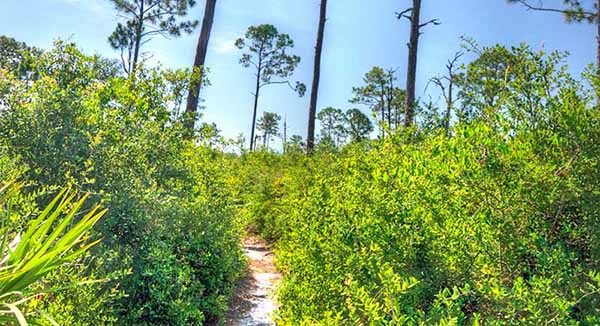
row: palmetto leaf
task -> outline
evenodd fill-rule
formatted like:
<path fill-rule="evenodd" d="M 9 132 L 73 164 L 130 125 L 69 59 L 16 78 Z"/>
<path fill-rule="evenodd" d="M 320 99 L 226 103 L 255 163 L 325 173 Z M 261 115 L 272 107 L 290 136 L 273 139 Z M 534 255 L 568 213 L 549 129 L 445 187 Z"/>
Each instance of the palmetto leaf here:
<path fill-rule="evenodd" d="M 9 240 L 10 230 L 3 225 L 0 230 L 0 254 L 5 256 L 0 264 L 0 305 L 8 309 L 0 310 L 0 322 L 7 321 L 16 321 L 21 325 L 27 325 L 25 316 L 18 306 L 25 303 L 32 298 L 23 295 L 30 285 L 38 281 L 50 272 L 79 257 L 101 240 L 87 242 L 85 237 L 99 219 L 106 213 L 106 209 L 101 209 L 97 205 L 77 221 L 73 221 L 88 197 L 87 194 L 76 200 L 76 194 L 72 191 L 65 189 L 60 192 L 37 217 L 29 224 L 28 228 L 14 248 L 10 248 Z M 0 188 L 0 210 L 2 210 L 7 199 L 19 190 L 20 184 L 8 183 Z M 14 300 L 15 296 L 21 299 Z"/>
<path fill-rule="evenodd" d="M 22 325 L 28 325 L 28 324 L 23 314 L 19 308 L 14 304 L 8 303 L 4 303 L 4 305 L 8 307 L 10 311 L 15 317 L 21 326 Z"/>

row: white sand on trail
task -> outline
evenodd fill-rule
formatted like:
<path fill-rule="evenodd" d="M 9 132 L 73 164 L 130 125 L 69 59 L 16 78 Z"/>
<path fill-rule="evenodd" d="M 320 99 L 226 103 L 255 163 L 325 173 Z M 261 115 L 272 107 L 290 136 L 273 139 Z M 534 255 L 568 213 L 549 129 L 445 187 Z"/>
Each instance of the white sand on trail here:
<path fill-rule="evenodd" d="M 243 244 L 248 260 L 248 270 L 246 276 L 239 282 L 232 299 L 231 306 L 224 323 L 225 325 L 240 326 L 264 326 L 275 325 L 273 321 L 273 316 L 278 306 L 276 302 L 275 293 L 276 286 L 281 277 L 273 264 L 273 254 L 269 246 L 260 239 L 250 237 L 245 239 Z"/>

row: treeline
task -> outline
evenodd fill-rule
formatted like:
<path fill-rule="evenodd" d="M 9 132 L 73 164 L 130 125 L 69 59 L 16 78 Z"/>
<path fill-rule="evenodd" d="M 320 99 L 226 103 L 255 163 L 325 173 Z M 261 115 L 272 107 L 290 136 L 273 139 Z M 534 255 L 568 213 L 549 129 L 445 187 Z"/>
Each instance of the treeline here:
<path fill-rule="evenodd" d="M 455 112 L 456 103 L 466 101 L 463 96 L 469 92 L 462 87 L 470 77 L 460 62 L 465 50 L 480 56 L 487 49 L 482 49 L 470 39 L 465 39 L 462 47 L 447 64 L 445 74 L 429 77 L 428 85 L 438 86 L 444 100 L 441 105 L 416 97 L 416 88 L 419 39 L 428 27 L 443 24 L 438 18 L 421 17 L 422 0 L 409 0 L 411 6 L 394 14 L 397 19 L 409 21 L 408 55 L 404 88 L 400 87 L 395 70 L 376 67 L 366 73 L 364 79 L 365 85 L 352 88 L 355 95 L 349 103 L 360 104 L 371 109 L 380 119 L 376 120 L 380 136 L 384 137 L 386 127 L 391 130 L 409 127 L 416 123 L 422 126 L 442 122 L 447 131 L 451 123 L 464 116 L 463 112 Z M 201 115 L 198 111 L 202 86 L 208 84 L 206 59 L 215 13 L 218 9 L 217 0 L 205 0 L 203 20 L 190 18 L 190 12 L 198 4 L 193 0 L 109 0 L 122 19 L 108 39 L 111 46 L 121 54 L 120 63 L 123 73 L 133 77 L 138 66 L 143 64 L 148 53 L 143 47 L 153 36 L 174 37 L 193 32 L 195 28 L 201 25 L 194 62 L 190 70 L 192 75 L 185 100 L 185 125 L 188 139 L 193 137 L 194 131 L 206 129 L 206 125 L 196 126 Z M 272 24 L 260 24 L 248 28 L 244 36 L 235 41 L 235 46 L 243 51 L 239 61 L 242 66 L 252 70 L 256 79 L 249 141 L 249 151 L 255 150 L 257 144 L 262 142 L 263 148 L 272 136 L 282 137 L 284 151 L 287 146 L 287 123 L 281 133 L 270 127 L 265 133 L 265 126 L 274 125 L 274 115 L 263 111 L 262 135 L 256 133 L 261 89 L 267 86 L 280 84 L 287 85 L 301 97 L 307 90 L 305 83 L 292 80 L 292 76 L 302 58 L 292 53 L 295 43 L 289 35 L 281 32 Z M 323 128 L 331 125 L 331 111 L 318 115 L 318 94 L 323 43 L 326 37 L 326 17 L 337 13 L 327 12 L 327 0 L 321 0 L 318 13 L 318 19 L 312 83 L 310 91 L 306 143 L 302 142 L 309 153 L 320 140 L 331 144 L 331 132 L 322 133 L 317 141 L 315 120 L 319 120 Z M 543 2 L 536 3 L 526 0 L 508 0 L 508 3 L 518 3 L 525 9 L 563 15 L 567 22 L 599 24 L 600 10 L 599 5 L 568 0 L 558 7 L 545 6 Z M 498 74 L 510 72 L 510 64 L 503 67 L 497 66 Z M 338 116 L 338 124 L 347 124 L 346 117 Z M 600 66 L 600 45 L 597 59 Z M 302 136 L 294 135 L 293 139 L 297 140 Z M 474 77 L 484 79 L 485 75 Z M 358 111 L 353 110 L 352 115 L 356 115 Z M 597 38 L 600 44 L 600 31 Z M 353 126 L 346 126 L 350 131 Z M 290 123 L 298 124 L 298 120 Z M 355 120 L 365 120 L 361 117 Z"/>
<path fill-rule="evenodd" d="M 7 37 L 0 37 L 0 181 L 17 180 L 23 185 L 11 198 L 0 200 L 0 220 L 11 240 L 32 226 L 62 186 L 90 197 L 79 209 L 85 214 L 98 203 L 109 210 L 98 221 L 89 239 L 103 240 L 84 255 L 56 269 L 18 295 L 18 306 L 29 323 L 77 325 L 196 325 L 220 322 L 227 309 L 230 293 L 246 267 L 239 241 L 245 232 L 256 232 L 276 244 L 277 264 L 285 275 L 279 294 L 281 306 L 277 319 L 281 324 L 366 325 L 595 325 L 600 324 L 599 230 L 600 147 L 597 67 L 591 67 L 578 79 L 566 72 L 564 53 L 536 51 L 528 47 L 481 46 L 467 38 L 462 48 L 475 58 L 468 62 L 460 51 L 448 63 L 446 72 L 430 80 L 443 93 L 444 104 L 430 103 L 414 96 L 419 34 L 439 21 L 419 18 L 420 0 L 395 16 L 411 22 L 409 71 L 404 89 L 395 71 L 377 66 L 365 74 L 349 102 L 357 108 L 317 108 L 321 50 L 326 34 L 327 1 L 321 1 L 307 138 L 287 134 L 288 118 L 259 110 L 260 90 L 280 83 L 302 96 L 308 87 L 292 78 L 300 58 L 292 53 L 293 39 L 270 24 L 251 26 L 235 44 L 242 52 L 240 63 L 256 75 L 250 150 L 246 152 L 244 139 L 224 140 L 215 124 L 201 123 L 197 106 L 201 89 L 207 84 L 205 57 L 217 1 L 207 1 L 193 70 L 171 70 L 145 65 L 143 46 L 150 36 L 189 33 L 200 23 L 187 17 L 195 1 L 111 0 L 124 19 L 109 38 L 110 44 L 121 53 L 121 61 L 87 55 L 72 44 L 57 41 L 52 49 L 41 50 Z M 516 1 L 533 9 L 557 11 L 573 21 L 598 21 L 579 1 L 566 1 L 566 8 L 536 7 L 526 1 Z M 9 324 L 23 323 L 0 291 L 1 314 Z M 281 135 L 284 153 L 266 150 Z M 240 146 L 239 155 L 225 152 L 224 148 Z M 371 110 L 374 120 L 361 110 Z M 318 136 L 314 121 L 321 123 Z"/>
<path fill-rule="evenodd" d="M 465 72 L 456 72 L 462 52 L 457 52 L 452 60 L 448 60 L 447 75 L 432 77 L 429 82 L 439 87 L 445 100 L 445 114 L 442 118 L 436 117 L 438 108 L 432 103 L 426 103 L 417 98 L 416 91 L 419 39 L 427 27 L 441 25 L 439 18 L 421 18 L 422 0 L 410 0 L 411 6 L 395 13 L 396 19 L 410 22 L 408 41 L 408 60 L 406 66 L 405 89 L 397 87 L 395 71 L 375 67 L 365 75 L 365 86 L 353 89 L 357 96 L 349 102 L 364 104 L 381 114 L 380 135 L 385 136 L 385 126 L 393 130 L 400 126 L 407 128 L 416 123 L 430 124 L 432 119 L 443 120 L 447 131 L 454 116 L 460 113 L 453 113 L 454 103 L 462 99 L 453 97 L 456 88 L 461 86 L 460 78 Z M 154 35 L 175 36 L 191 32 L 198 24 L 199 20 L 186 20 L 188 12 L 196 3 L 192 0 L 165 1 L 161 0 L 110 0 L 127 21 L 118 24 L 109 41 L 112 47 L 121 51 L 122 67 L 127 74 L 134 74 L 136 67 L 143 59 L 141 48 L 147 38 Z M 256 78 L 249 143 L 249 151 L 254 150 L 260 139 L 265 147 L 268 134 L 277 135 L 271 127 L 266 133 L 263 125 L 263 135 L 256 135 L 260 91 L 266 86 L 285 83 L 302 97 L 306 91 L 305 84 L 298 81 L 292 82 L 291 78 L 301 58 L 291 53 L 295 41 L 287 34 L 280 33 L 274 25 L 263 24 L 255 26 L 250 26 L 244 36 L 235 42 L 236 47 L 245 51 L 240 58 L 240 64 L 253 70 Z M 188 132 L 192 132 L 198 116 L 199 93 L 206 76 L 205 61 L 217 4 L 217 0 L 206 0 L 203 20 L 192 71 L 198 73 L 188 90 L 186 110 L 186 125 Z M 318 117 L 318 99 L 323 43 L 326 36 L 327 0 L 320 0 L 312 80 L 307 126 L 306 149 L 310 153 L 316 144 L 315 121 Z M 508 3 L 517 3 L 530 10 L 562 14 L 568 22 L 588 22 L 597 25 L 600 18 L 600 5 L 567 0 L 559 7 L 546 7 L 543 2 L 536 3 L 525 0 L 508 0 Z M 266 112 L 264 118 L 268 118 L 269 125 L 273 125 L 274 114 Z M 600 32 L 599 28 L 597 61 L 600 67 Z M 286 124 L 283 133 L 283 150 L 287 145 Z M 327 132 L 328 138 L 320 138 L 331 144 L 331 132 Z M 331 117 L 322 117 L 320 123 L 325 124 L 324 119 L 331 121 Z M 474 47 L 469 50 L 482 51 Z M 345 119 L 338 119 L 340 124 Z M 301 137 L 295 134 L 294 139 Z"/>

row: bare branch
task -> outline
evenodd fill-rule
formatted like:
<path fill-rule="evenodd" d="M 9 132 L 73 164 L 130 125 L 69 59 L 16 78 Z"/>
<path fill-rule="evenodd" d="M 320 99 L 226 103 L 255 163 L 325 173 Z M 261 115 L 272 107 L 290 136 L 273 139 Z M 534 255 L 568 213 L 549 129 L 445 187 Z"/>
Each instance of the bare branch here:
<path fill-rule="evenodd" d="M 121 56 L 120 54 L 122 66 L 125 73 L 129 74 L 130 72 L 129 68 L 126 62 L 124 55 L 124 48 L 121 48 Z"/>
<path fill-rule="evenodd" d="M 443 81 L 449 79 L 445 76 L 443 77 L 434 77 L 430 78 L 430 82 L 437 86 L 441 91 L 444 98 L 447 103 L 448 101 L 448 96 L 446 93 L 446 87 Z"/>
<path fill-rule="evenodd" d="M 152 35 L 156 35 L 158 34 L 168 39 L 170 37 L 168 37 L 169 35 L 165 33 L 169 30 L 167 29 L 159 29 L 157 30 L 152 30 L 142 33 L 141 36 L 144 37 Z"/>
<path fill-rule="evenodd" d="M 464 54 L 464 52 L 462 51 L 457 51 L 455 54 L 453 59 L 452 60 L 448 60 L 448 62 L 446 66 L 447 70 L 452 74 L 453 73 L 453 69 L 456 63 Z"/>
<path fill-rule="evenodd" d="M 268 85 L 275 84 L 287 84 L 291 89 L 295 91 L 296 90 L 292 84 L 288 81 L 268 81 L 270 82 L 266 82 L 260 85 L 259 88 L 261 88 Z"/>
<path fill-rule="evenodd" d="M 541 6 L 543 5 L 535 6 L 531 4 L 526 0 L 513 0 L 514 2 L 518 2 L 524 6 L 529 10 L 539 11 L 550 12 L 565 14 L 571 14 L 574 12 L 570 10 L 552 8 L 548 8 Z M 581 14 L 588 17 L 585 18 L 594 17 L 596 16 L 596 14 L 590 12 L 582 11 Z"/>
<path fill-rule="evenodd" d="M 430 24 L 432 24 L 436 26 L 441 24 L 441 21 L 438 19 L 432 19 L 428 21 L 419 25 L 419 29 L 424 27 Z"/>
<path fill-rule="evenodd" d="M 412 21 L 412 16 L 407 14 L 413 10 L 412 6 L 411 8 L 408 8 L 398 13 L 397 11 L 396 13 L 397 19 L 400 19 L 405 18 L 409 20 L 410 21 Z"/>

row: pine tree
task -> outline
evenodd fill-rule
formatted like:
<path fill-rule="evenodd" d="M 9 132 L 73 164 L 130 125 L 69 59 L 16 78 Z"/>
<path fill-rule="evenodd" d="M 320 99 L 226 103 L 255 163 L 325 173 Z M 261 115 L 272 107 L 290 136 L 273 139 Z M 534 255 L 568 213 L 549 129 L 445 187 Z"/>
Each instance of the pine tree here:
<path fill-rule="evenodd" d="M 421 0 L 413 0 L 413 6 L 397 14 L 398 19 L 404 18 L 410 21 L 411 25 L 410 32 L 410 39 L 408 45 L 408 63 L 407 70 L 406 93 L 405 116 L 404 125 L 407 127 L 411 126 L 414 120 L 415 105 L 416 99 L 415 93 L 416 83 L 417 56 L 418 50 L 419 38 L 421 34 L 421 29 L 430 24 L 439 25 L 440 23 L 438 19 L 433 19 L 424 23 L 420 23 Z"/>
<path fill-rule="evenodd" d="M 315 125 L 316 110 L 320 77 L 320 70 L 323 41 L 326 18 L 327 0 L 321 0 L 319 21 L 315 51 L 313 78 L 309 111 L 307 142 L 307 152 L 310 153 L 314 147 Z"/>
<path fill-rule="evenodd" d="M 199 76 L 194 76 L 189 89 L 188 94 L 186 108 L 185 126 L 188 130 L 189 135 L 193 134 L 194 125 L 196 120 L 197 111 L 199 100 L 199 96 L 205 71 L 205 62 L 209 40 L 214 18 L 216 4 L 217 0 L 206 0 L 204 16 L 200 34 L 197 45 L 193 68 L 194 72 L 199 74 Z"/>
<path fill-rule="evenodd" d="M 267 24 L 249 27 L 244 37 L 237 40 L 235 44 L 240 49 L 244 49 L 248 51 L 241 56 L 240 63 L 245 67 L 252 67 L 256 69 L 255 75 L 256 77 L 252 123 L 250 142 L 250 151 L 254 150 L 256 119 L 259 95 L 261 89 L 266 86 L 276 84 L 287 84 L 302 97 L 305 93 L 306 87 L 303 83 L 296 82 L 295 87 L 290 83 L 289 79 L 300 61 L 300 57 L 296 55 L 291 55 L 286 52 L 295 45 L 288 34 L 280 33 L 273 25 Z"/>
<path fill-rule="evenodd" d="M 139 62 L 141 54 L 141 46 L 146 42 L 148 38 L 156 35 L 160 35 L 165 37 L 174 36 L 180 36 L 182 32 L 191 33 L 198 23 L 198 20 L 179 20 L 187 14 L 187 10 L 195 5 L 195 0 L 109 0 L 114 3 L 115 9 L 119 11 L 121 16 L 127 20 L 123 23 L 118 23 L 116 28 L 108 39 L 109 42 L 112 47 L 121 51 L 122 66 L 125 72 L 130 74 L 134 74 Z"/>

